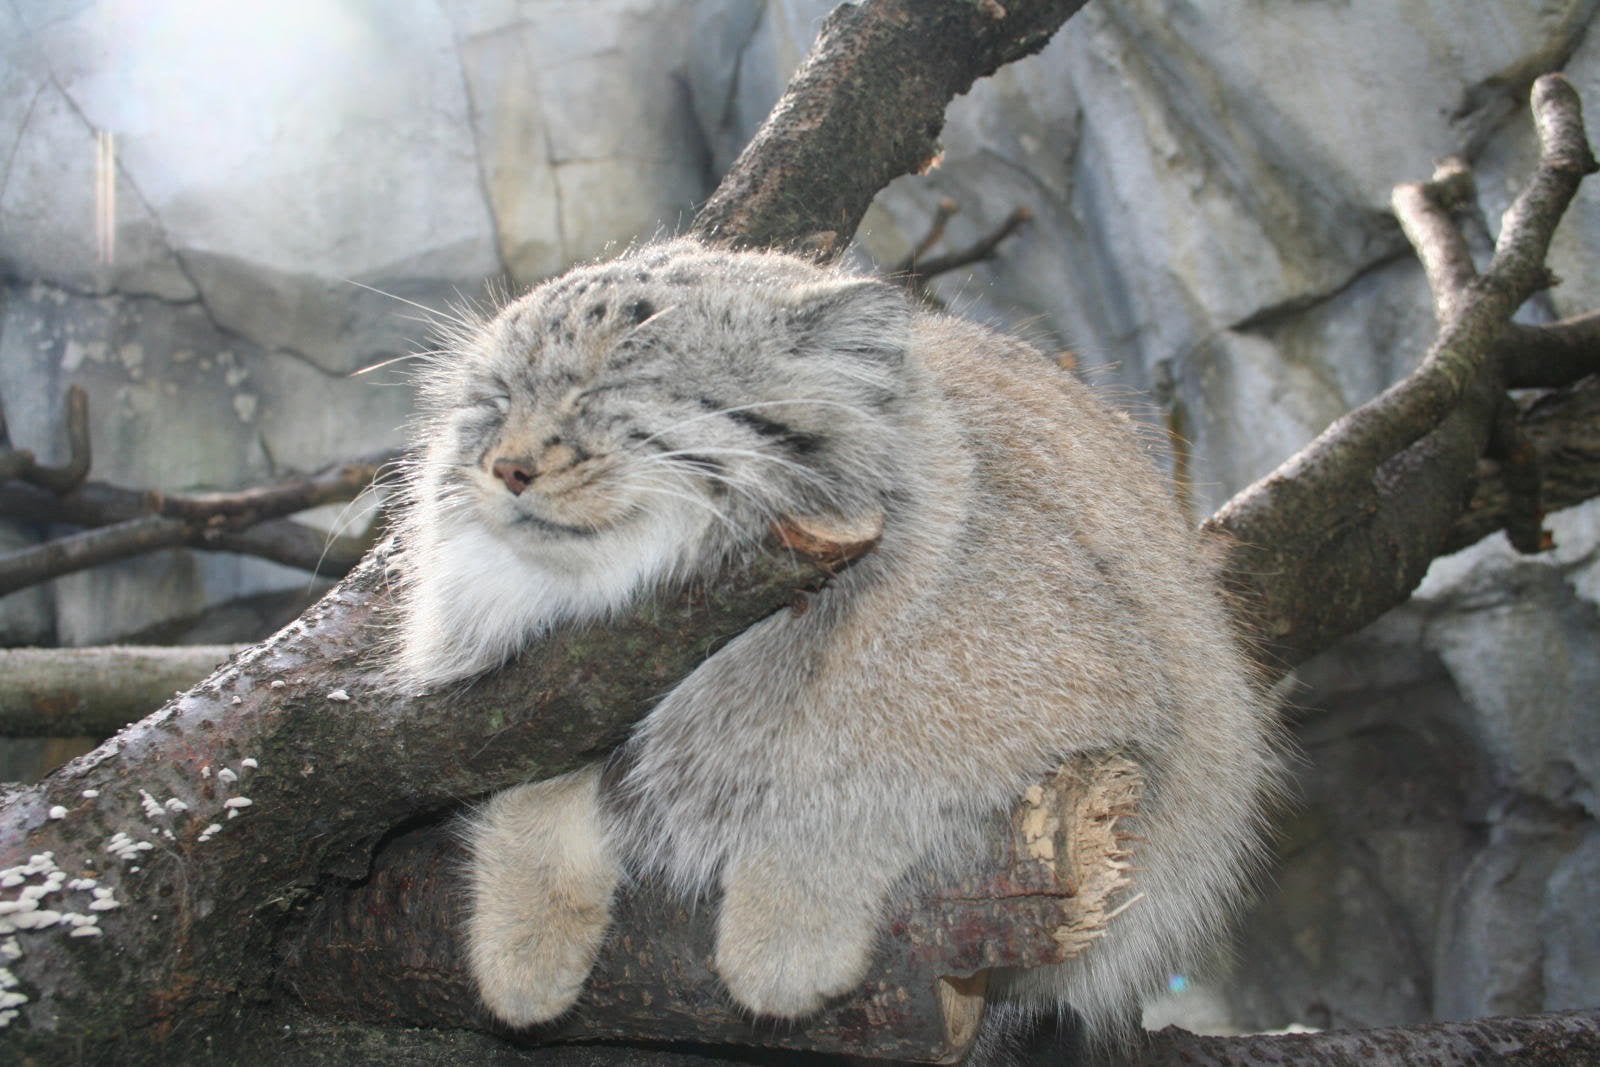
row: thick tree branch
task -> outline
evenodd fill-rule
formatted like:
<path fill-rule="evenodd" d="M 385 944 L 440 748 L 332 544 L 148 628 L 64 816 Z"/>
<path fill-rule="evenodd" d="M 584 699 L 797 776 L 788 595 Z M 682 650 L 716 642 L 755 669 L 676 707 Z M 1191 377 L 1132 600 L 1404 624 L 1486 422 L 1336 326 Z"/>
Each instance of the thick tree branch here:
<path fill-rule="evenodd" d="M 1040 49 L 1085 0 L 876 0 L 870 3 L 840 5 L 827 17 L 813 50 L 764 124 L 695 219 L 690 232 L 707 240 L 804 251 L 826 258 L 843 251 L 874 195 L 897 176 L 922 170 L 938 153 L 937 138 L 948 102 L 1000 66 Z"/>
<path fill-rule="evenodd" d="M 1143 1067 L 1282 1067 L 1289 1064 L 1313 1064 L 1322 1067 L 1373 1067 L 1379 1065 L 1438 1064 L 1496 1064 L 1505 1067 L 1556 1067 L 1592 1063 L 1600 1049 L 1600 1011 L 1591 1010 L 1520 1017 L 1500 1017 L 1458 1022 L 1302 1034 L 1207 1037 L 1169 1028 L 1150 1036 L 1148 1047 L 1140 1051 L 1137 1062 Z"/>
<path fill-rule="evenodd" d="M 1143 783 L 1135 766 L 1124 758 L 1077 760 L 1035 789 L 1009 820 L 996 820 L 992 853 L 980 871 L 957 884 L 931 887 L 889 918 L 864 990 L 796 1026 L 754 1019 L 715 989 L 713 911 L 626 891 L 615 909 L 615 930 L 573 1013 L 536 1036 L 538 1040 L 615 1038 L 706 1042 L 837 1051 L 882 1058 L 944 1061 L 965 1051 L 982 1012 L 983 970 L 993 965 L 1038 966 L 1076 956 L 1109 931 L 1130 879 L 1127 840 L 1117 821 L 1132 813 Z M 368 877 L 346 894 L 325 896 L 297 940 L 285 950 L 286 966 L 280 977 L 302 997 L 344 1017 L 443 1026 L 489 1027 L 461 961 L 459 909 L 459 844 L 448 831 L 432 826 L 391 844 Z"/>
<path fill-rule="evenodd" d="M 271 986 L 272 943 L 289 908 L 329 876 L 359 877 L 383 829 L 487 791 L 560 772 L 610 749 L 652 701 L 718 645 L 827 577 L 793 552 L 761 556 L 713 587 L 684 589 L 607 628 L 555 634 L 518 662 L 467 689 L 415 698 L 390 691 L 379 656 L 387 621 L 387 549 L 380 549 L 311 611 L 269 641 L 245 652 L 202 684 L 37 785 L 9 795 L 0 811 L 0 868 L 39 868 L 33 856 L 112 891 L 122 907 L 90 913 L 91 891 L 59 888 L 36 907 L 97 917 L 105 938 L 72 938 L 53 921 L 43 929 L 19 928 L 24 956 L 9 966 L 24 979 L 33 1018 L 54 1020 L 4 1037 L 47 1058 L 65 1032 L 77 1048 L 143 1032 L 153 1058 L 165 1031 L 225 1009 L 235 996 Z M 0 936 L 10 935 L 19 918 L 0 914 Z"/>

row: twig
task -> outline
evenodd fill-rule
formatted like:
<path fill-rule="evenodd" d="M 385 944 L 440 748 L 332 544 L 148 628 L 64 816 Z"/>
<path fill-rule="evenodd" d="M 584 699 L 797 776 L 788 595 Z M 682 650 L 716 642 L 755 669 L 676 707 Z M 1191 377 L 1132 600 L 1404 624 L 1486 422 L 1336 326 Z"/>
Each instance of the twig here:
<path fill-rule="evenodd" d="M 1000 244 L 1033 217 L 1031 211 L 1025 207 L 1016 207 L 994 231 L 962 250 L 913 263 L 910 272 L 920 279 L 928 279 L 949 271 L 991 258 Z"/>
<path fill-rule="evenodd" d="M 960 206 L 952 197 L 941 197 L 935 208 L 934 216 L 925 235 L 902 261 L 890 270 L 891 276 L 914 272 L 917 262 L 942 238 L 949 219 L 959 212 Z"/>
<path fill-rule="evenodd" d="M 81 386 L 73 385 L 68 388 L 65 405 L 69 455 L 68 463 L 61 467 L 51 467 L 38 463 L 33 453 L 25 449 L 10 449 L 0 452 L 0 480 L 19 479 L 58 494 L 68 493 L 84 482 L 91 464 L 91 449 L 89 432 L 87 394 Z"/>

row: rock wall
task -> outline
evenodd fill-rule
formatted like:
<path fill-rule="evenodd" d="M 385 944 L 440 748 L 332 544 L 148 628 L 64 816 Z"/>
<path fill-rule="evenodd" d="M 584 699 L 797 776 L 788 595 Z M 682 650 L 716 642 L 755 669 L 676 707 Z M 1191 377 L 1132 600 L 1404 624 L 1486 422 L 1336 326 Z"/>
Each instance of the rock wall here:
<path fill-rule="evenodd" d="M 811 41 L 828 0 L 377 0 L 154 9 L 126 0 L 0 6 L 0 385 L 12 442 L 60 457 L 59 401 L 69 381 L 90 389 L 98 478 L 171 489 L 245 484 L 398 441 L 408 402 L 396 369 L 350 375 L 427 343 L 408 300 L 434 308 L 536 280 L 615 244 L 678 228 L 759 123 Z M 959 202 L 948 242 L 963 245 L 1026 205 L 1034 220 L 993 262 L 934 285 L 949 307 L 1074 352 L 1086 376 L 1180 434 L 1192 508 L 1201 516 L 1414 364 L 1432 334 L 1426 286 L 1386 206 L 1393 183 L 1427 176 L 1439 155 L 1463 153 L 1479 172 L 1480 251 L 1533 156 L 1525 88 L 1543 70 L 1565 68 L 1600 116 L 1600 43 L 1593 0 L 1500 4 L 1416 0 L 1299 4 L 1094 0 L 1042 54 L 1006 69 L 951 106 L 939 169 L 892 185 L 868 214 L 858 254 L 892 264 L 919 238 L 941 196 Z M 1436 565 L 1412 602 L 1303 669 L 1290 701 L 1305 760 L 1299 806 L 1284 815 L 1281 872 L 1246 921 L 1231 973 L 1182 997 L 1170 1010 L 1225 1026 L 1353 1025 L 1600 1003 L 1600 834 L 1595 825 L 1600 774 L 1599 509 L 1555 516 L 1556 552 L 1519 558 L 1498 537 Z M 217 608 L 243 595 L 304 594 L 305 577 L 261 562 L 176 551 L 0 599 L 0 641 L 94 643 L 167 625 L 209 640 L 240 637 Z M 1551 264 L 1566 283 L 1523 311 L 1530 322 L 1600 306 L 1600 194 L 1591 182 L 1563 226 Z M 115 186 L 115 245 L 108 256 L 95 227 Z"/>

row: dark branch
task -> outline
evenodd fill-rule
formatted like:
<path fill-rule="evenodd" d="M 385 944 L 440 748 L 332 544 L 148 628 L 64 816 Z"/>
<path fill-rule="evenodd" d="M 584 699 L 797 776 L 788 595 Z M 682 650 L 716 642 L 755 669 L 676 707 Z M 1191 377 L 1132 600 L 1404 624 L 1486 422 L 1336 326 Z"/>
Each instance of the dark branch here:
<path fill-rule="evenodd" d="M 1025 207 L 1017 207 L 994 231 L 965 248 L 942 256 L 913 261 L 907 272 L 920 282 L 941 274 L 992 258 L 1001 243 L 1032 218 L 1032 213 Z"/>
<path fill-rule="evenodd" d="M 1516 323 L 1509 324 L 1495 346 L 1495 357 L 1508 388 L 1548 388 L 1569 385 L 1588 375 L 1600 373 L 1600 312 L 1593 312 L 1546 325 L 1535 326 Z"/>
<path fill-rule="evenodd" d="M 1571 388 L 1520 400 L 1516 418 L 1518 436 L 1534 451 L 1531 463 L 1539 472 L 1539 498 L 1544 511 L 1554 511 L 1580 503 L 1594 496 L 1600 483 L 1600 378 L 1592 377 Z M 1479 464 L 1475 494 L 1450 531 L 1441 552 L 1454 552 L 1514 523 L 1527 497 L 1526 485 L 1519 486 L 1516 470 L 1507 471 L 1505 462 L 1486 459 Z"/>
<path fill-rule="evenodd" d="M 872 3 L 840 5 L 827 17 L 812 52 L 769 117 L 692 224 L 691 233 L 708 240 L 803 251 L 827 258 L 844 250 L 873 196 L 898 175 L 919 172 L 938 152 L 937 140 L 947 102 L 1004 64 L 1039 50 L 1085 0 L 1007 0 L 1003 5 L 962 0 L 876 0 Z"/>
<path fill-rule="evenodd" d="M 338 537 L 281 517 L 323 504 L 352 501 L 368 488 L 397 455 L 389 452 L 332 466 L 316 474 L 267 486 L 222 493 L 168 494 L 87 483 L 61 496 L 18 480 L 0 486 L 0 512 L 11 518 L 42 524 L 87 526 L 93 529 L 0 556 L 0 595 L 69 573 L 164 548 L 179 547 L 240 553 L 268 559 L 327 577 L 342 577 L 378 539 L 382 530 L 376 523 L 360 535 Z"/>
<path fill-rule="evenodd" d="M 30 450 L 0 450 L 0 480 L 19 479 L 57 494 L 67 493 L 79 486 L 86 478 L 91 462 L 87 393 L 82 387 L 74 384 L 67 389 L 65 418 L 69 447 L 69 460 L 65 466 L 57 468 L 39 464 Z"/>

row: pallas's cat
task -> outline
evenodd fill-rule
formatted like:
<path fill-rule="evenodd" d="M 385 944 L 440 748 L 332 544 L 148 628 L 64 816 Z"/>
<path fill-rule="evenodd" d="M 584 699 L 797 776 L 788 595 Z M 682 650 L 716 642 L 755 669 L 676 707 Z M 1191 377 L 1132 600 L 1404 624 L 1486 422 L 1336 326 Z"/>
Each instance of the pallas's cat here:
<path fill-rule="evenodd" d="M 814 597 L 808 612 L 775 614 L 730 642 L 662 698 L 608 764 L 501 792 L 484 806 L 472 829 L 470 964 L 489 1009 L 512 1025 L 551 1020 L 575 1003 L 607 930 L 612 894 L 624 873 L 718 901 L 715 969 L 735 1001 L 759 1016 L 802 1017 L 863 978 L 887 904 L 911 879 L 967 862 L 979 827 L 1072 753 L 1121 750 L 1139 762 L 1148 782 L 1134 831 L 1134 902 L 1086 953 L 1058 967 L 995 976 L 990 985 L 1020 1003 L 1067 1003 L 1101 1029 L 1124 1023 L 1139 1000 L 1208 951 L 1232 911 L 1257 857 L 1261 795 L 1273 772 L 1270 717 L 1235 640 L 1198 544 L 1129 426 L 1036 350 L 986 329 L 914 306 L 897 287 L 774 253 L 720 251 L 680 239 L 550 280 L 463 333 L 422 375 L 423 409 L 402 529 L 403 577 L 394 670 L 404 685 L 438 688 L 498 666 L 557 622 L 614 614 L 661 584 L 704 574 L 762 543 L 775 519 L 882 520 L 881 544 Z"/>

